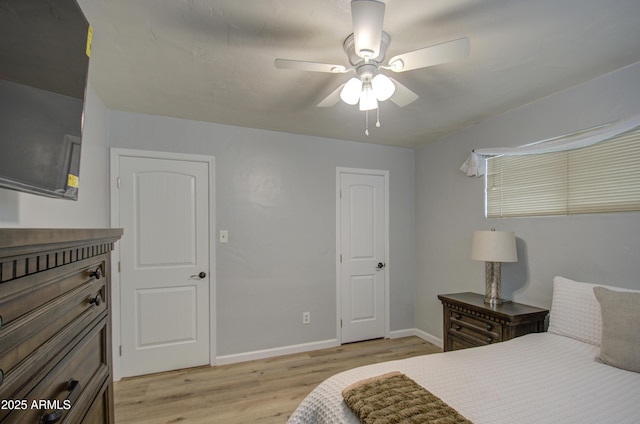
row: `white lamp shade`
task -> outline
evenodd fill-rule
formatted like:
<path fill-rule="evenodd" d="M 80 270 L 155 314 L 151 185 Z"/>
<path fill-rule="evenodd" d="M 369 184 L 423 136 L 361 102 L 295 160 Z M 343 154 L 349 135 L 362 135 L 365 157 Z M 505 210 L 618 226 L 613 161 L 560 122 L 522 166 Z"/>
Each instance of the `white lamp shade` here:
<path fill-rule="evenodd" d="M 340 97 L 344 102 L 348 104 L 353 105 L 357 104 L 360 99 L 362 88 L 362 82 L 359 78 L 353 77 L 345 84 L 340 93 Z"/>
<path fill-rule="evenodd" d="M 515 233 L 510 231 L 498 231 L 493 230 L 489 231 L 475 231 L 473 235 L 471 254 L 471 259 L 489 262 L 515 262 L 518 260 L 517 255 Z"/>
<path fill-rule="evenodd" d="M 377 74 L 372 80 L 372 86 L 378 101 L 384 101 L 388 99 L 392 96 L 395 91 L 395 85 L 386 75 L 382 74 Z"/>

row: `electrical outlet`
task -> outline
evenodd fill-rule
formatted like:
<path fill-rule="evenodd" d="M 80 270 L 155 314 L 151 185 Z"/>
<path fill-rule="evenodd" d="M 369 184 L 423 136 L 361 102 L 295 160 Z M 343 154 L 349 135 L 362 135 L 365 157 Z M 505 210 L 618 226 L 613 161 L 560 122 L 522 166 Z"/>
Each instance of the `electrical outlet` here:
<path fill-rule="evenodd" d="M 303 312 L 303 324 L 310 324 L 310 312 Z"/>

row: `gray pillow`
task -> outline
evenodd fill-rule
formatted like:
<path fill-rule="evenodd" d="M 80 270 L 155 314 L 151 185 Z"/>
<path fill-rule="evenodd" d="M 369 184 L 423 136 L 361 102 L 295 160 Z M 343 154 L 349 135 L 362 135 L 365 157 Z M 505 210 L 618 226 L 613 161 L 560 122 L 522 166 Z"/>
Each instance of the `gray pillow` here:
<path fill-rule="evenodd" d="M 640 372 L 640 326 L 640 293 L 612 291 L 602 287 L 597 287 L 593 289 L 601 308 L 602 322 L 602 334 L 600 355 L 595 359 L 601 362 L 619 368 L 635 372 Z"/>

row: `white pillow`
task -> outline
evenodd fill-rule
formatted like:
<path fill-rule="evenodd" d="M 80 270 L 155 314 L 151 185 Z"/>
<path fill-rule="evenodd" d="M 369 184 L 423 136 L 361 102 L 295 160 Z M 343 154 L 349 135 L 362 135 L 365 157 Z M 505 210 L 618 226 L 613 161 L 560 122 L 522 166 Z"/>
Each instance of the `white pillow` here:
<path fill-rule="evenodd" d="M 553 280 L 554 286 L 548 332 L 569 337 L 598 346 L 601 346 L 602 321 L 599 303 L 593 290 L 594 287 L 604 287 L 616 291 L 625 291 L 640 292 L 640 290 L 633 290 L 597 284 L 579 282 L 557 276 Z"/>

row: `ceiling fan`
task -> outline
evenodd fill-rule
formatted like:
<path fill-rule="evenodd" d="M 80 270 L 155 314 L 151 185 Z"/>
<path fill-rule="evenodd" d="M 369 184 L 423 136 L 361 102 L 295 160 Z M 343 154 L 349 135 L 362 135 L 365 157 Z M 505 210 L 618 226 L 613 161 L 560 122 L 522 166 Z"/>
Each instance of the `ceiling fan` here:
<path fill-rule="evenodd" d="M 332 107 L 341 99 L 352 106 L 358 104 L 361 111 L 377 110 L 379 101 L 390 100 L 398 106 L 403 107 L 415 101 L 419 96 L 411 90 L 394 79 L 386 75 L 381 71 L 404 72 L 436 65 L 466 58 L 469 54 L 470 42 L 466 37 L 405 53 L 392 57 L 386 66 L 382 64 L 392 37 L 383 30 L 385 4 L 377 0 L 352 0 L 351 5 L 353 32 L 344 40 L 343 47 L 351 66 L 347 67 L 340 65 L 275 58 L 275 68 L 330 73 L 347 73 L 355 71 L 356 75 L 333 91 L 316 106 L 321 107 Z M 368 135 L 368 124 L 365 133 Z"/>

